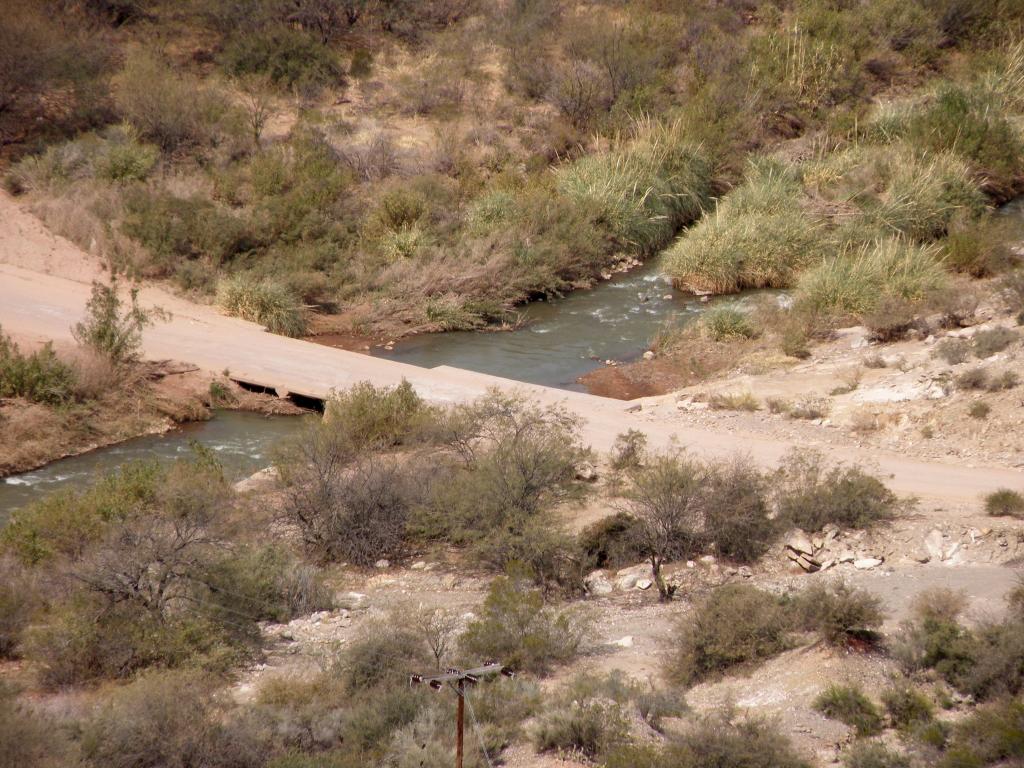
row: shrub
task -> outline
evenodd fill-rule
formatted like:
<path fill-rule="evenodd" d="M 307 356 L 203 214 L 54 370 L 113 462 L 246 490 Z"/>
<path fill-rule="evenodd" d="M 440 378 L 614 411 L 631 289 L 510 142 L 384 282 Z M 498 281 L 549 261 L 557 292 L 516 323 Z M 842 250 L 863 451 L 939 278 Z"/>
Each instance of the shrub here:
<path fill-rule="evenodd" d="M 325 404 L 324 422 L 329 429 L 337 433 L 344 442 L 356 450 L 368 449 L 376 450 L 411 444 L 425 436 L 439 416 L 417 393 L 405 379 L 394 387 L 377 387 L 369 382 L 361 382 L 340 393 L 334 393 Z"/>
<path fill-rule="evenodd" d="M 677 647 L 669 663 L 668 674 L 682 684 L 690 684 L 719 675 L 736 666 L 760 661 L 787 649 L 787 637 L 791 622 L 780 602 L 770 594 L 749 586 L 740 584 L 728 584 L 714 590 L 710 595 L 695 606 L 693 614 L 681 619 L 676 639 Z"/>
<path fill-rule="evenodd" d="M 829 409 L 829 404 L 827 399 L 822 398 L 806 397 L 800 399 L 788 408 L 787 413 L 791 418 L 807 420 L 812 420 L 823 419 L 828 415 Z"/>
<path fill-rule="evenodd" d="M 651 563 L 653 579 L 658 589 L 660 600 L 670 600 L 676 588 L 664 581 L 661 571 L 666 562 L 697 550 L 701 546 L 703 536 L 701 495 L 705 476 L 705 469 L 695 461 L 673 454 L 668 454 L 652 458 L 644 467 L 633 473 L 632 486 L 627 495 L 628 510 L 636 522 L 635 530 L 642 550 Z"/>
<path fill-rule="evenodd" d="M 991 378 L 988 382 L 986 387 L 989 392 L 996 392 L 1015 388 L 1019 383 L 1019 378 L 1015 372 L 1007 370 Z"/>
<path fill-rule="evenodd" d="M 149 257 L 146 269 L 155 274 L 173 276 L 180 282 L 189 279 L 190 271 L 221 266 L 256 246 L 256 236 L 247 222 L 241 217 L 224 212 L 212 202 L 198 196 L 184 197 L 137 188 L 132 190 L 125 196 L 125 217 L 121 227 L 124 234 L 138 241 L 147 249 Z"/>
<path fill-rule="evenodd" d="M 359 459 L 352 459 L 351 447 L 338 443 L 335 437 L 313 432 L 310 443 L 300 448 L 281 469 L 286 487 L 283 517 L 297 527 L 307 550 L 323 562 L 347 562 L 367 568 L 380 559 L 399 558 L 404 554 L 410 509 L 416 497 L 425 493 L 426 468 L 418 464 L 374 455 Z"/>
<path fill-rule="evenodd" d="M 713 341 L 727 341 L 737 339 L 750 339 L 756 337 L 758 333 L 745 312 L 732 307 L 718 306 L 710 309 L 703 314 L 702 319 L 703 327 Z"/>
<path fill-rule="evenodd" d="M 942 243 L 945 263 L 951 268 L 976 278 L 990 277 L 1006 270 L 1014 264 L 1013 253 L 1009 246 L 1012 236 L 1007 226 L 1002 220 L 990 216 L 974 222 L 970 222 L 951 231 Z"/>
<path fill-rule="evenodd" d="M 807 768 L 808 764 L 794 750 L 789 740 L 769 721 L 748 717 L 742 720 L 733 719 L 729 714 L 718 714 L 704 718 L 666 747 L 662 763 L 653 764 L 662 768 L 703 768 L 708 765 L 734 768 Z M 609 768 L 625 768 L 644 764 L 623 762 L 617 765 L 610 761 Z"/>
<path fill-rule="evenodd" d="M 882 719 L 875 705 L 855 686 L 830 685 L 815 699 L 814 708 L 829 718 L 838 720 L 854 729 L 859 736 L 869 736 L 879 733 L 882 729 Z"/>
<path fill-rule="evenodd" d="M 509 537 L 521 537 L 536 522 L 535 518 L 575 490 L 576 467 L 585 454 L 579 440 L 579 424 L 576 417 L 557 407 L 543 408 L 527 405 L 521 397 L 492 392 L 476 401 L 453 409 L 443 421 L 440 438 L 450 446 L 459 459 L 450 478 L 435 487 L 428 515 L 420 521 L 425 535 L 446 537 L 457 543 L 473 544 L 484 549 Z"/>
<path fill-rule="evenodd" d="M 958 618 L 965 604 L 963 595 L 947 589 L 930 589 L 919 594 L 915 600 L 913 620 L 902 627 L 901 635 L 894 644 L 894 654 L 906 672 L 911 673 L 926 669 L 934 669 L 947 681 L 960 681 L 970 670 L 974 662 L 973 639 L 959 623 Z"/>
<path fill-rule="evenodd" d="M 192 78 L 175 72 L 150 52 L 141 50 L 130 55 L 115 83 L 115 100 L 118 108 L 129 124 L 135 128 L 141 138 L 151 141 L 166 151 L 172 151 L 182 146 L 206 144 L 212 140 L 221 109 L 217 99 Z"/>
<path fill-rule="evenodd" d="M 0 684 L 0 766 L 7 768 L 34 768 L 70 764 L 71 754 L 65 754 L 65 738 L 60 730 L 47 720 L 19 704 L 17 691 L 6 683 Z"/>
<path fill-rule="evenodd" d="M 342 680 L 349 691 L 356 692 L 377 689 L 387 685 L 397 685 L 407 681 L 410 668 L 429 668 L 431 662 L 424 638 L 414 629 L 410 622 L 399 620 L 400 613 L 396 612 L 368 623 L 340 657 L 339 662 Z"/>
<path fill-rule="evenodd" d="M 117 768 L 139 768 L 147 764 L 180 764 L 185 761 L 215 768 L 243 768 L 260 765 L 265 757 L 254 736 L 223 721 L 223 712 L 210 695 L 209 682 L 194 674 L 158 672 L 151 673 L 112 693 L 104 705 L 82 723 L 81 743 L 83 755 L 89 765 Z"/>
<path fill-rule="evenodd" d="M 841 465 L 827 467 L 821 454 L 813 451 L 793 451 L 784 458 L 775 480 L 776 500 L 780 519 L 808 531 L 817 531 L 830 522 L 843 527 L 864 528 L 878 522 L 892 518 L 906 506 L 879 480 L 858 467 L 845 467 Z"/>
<path fill-rule="evenodd" d="M 988 494 L 985 498 L 985 507 L 986 513 L 992 516 L 1008 516 L 1024 518 L 1024 494 L 1010 489 L 1003 488 Z"/>
<path fill-rule="evenodd" d="M 970 342 L 965 339 L 959 338 L 944 338 L 936 346 L 934 354 L 943 359 L 947 364 L 954 365 L 962 363 L 968 359 L 971 348 Z"/>
<path fill-rule="evenodd" d="M 545 672 L 554 664 L 568 661 L 576 656 L 586 636 L 587 622 L 579 611 L 571 608 L 559 609 L 545 604 L 541 592 L 532 588 L 519 576 L 497 577 L 492 583 L 479 615 L 469 623 L 462 639 L 463 650 L 482 658 L 501 658 L 508 666 L 541 674 Z"/>
<path fill-rule="evenodd" d="M 56 355 L 50 342 L 30 354 L 23 354 L 12 340 L 0 330 L 0 397 L 22 397 L 33 402 L 56 406 L 65 404 L 75 399 L 76 375 L 75 370 Z"/>
<path fill-rule="evenodd" d="M 714 393 L 708 397 L 708 403 L 714 410 L 732 410 L 753 412 L 759 410 L 760 406 L 759 400 L 749 391 L 742 392 L 720 393 Z"/>
<path fill-rule="evenodd" d="M 816 585 L 805 590 L 795 599 L 795 605 L 801 616 L 805 628 L 818 632 L 825 641 L 833 645 L 846 645 L 852 641 L 871 642 L 877 639 L 874 630 L 881 625 L 884 617 L 880 599 L 868 592 L 839 582 L 828 586 Z"/>
<path fill-rule="evenodd" d="M 859 741 L 852 745 L 843 757 L 844 768 L 910 768 L 910 761 L 902 755 L 877 742 Z"/>
<path fill-rule="evenodd" d="M 9 558 L 3 556 L 0 560 L 0 634 L 0 659 L 16 658 L 22 634 L 36 611 L 38 596 L 30 581 L 19 567 Z M 4 694 L 0 689 L 0 700 Z"/>
<path fill-rule="evenodd" d="M 977 332 L 972 338 L 972 344 L 974 353 L 978 358 L 983 359 L 1002 351 L 1018 340 L 1019 335 L 1015 330 L 1000 326 Z"/>
<path fill-rule="evenodd" d="M 968 670 L 952 681 L 961 691 L 972 696 L 977 700 L 991 699 L 1000 696 L 1017 696 L 1024 688 L 1024 625 L 1017 616 L 1000 623 L 983 625 L 974 632 L 970 651 L 973 661 Z"/>
<path fill-rule="evenodd" d="M 933 707 L 928 698 L 908 685 L 898 685 L 882 693 L 882 700 L 891 722 L 895 728 L 906 729 L 928 723 L 933 719 Z"/>
<path fill-rule="evenodd" d="M 643 547 L 636 518 L 624 512 L 617 512 L 598 521 L 583 529 L 578 536 L 578 545 L 588 566 L 595 568 L 620 568 L 635 563 L 646 558 L 646 551 Z"/>
<path fill-rule="evenodd" d="M 218 286 L 218 303 L 228 313 L 265 326 L 270 332 L 288 336 L 301 336 L 306 332 L 307 324 L 305 309 L 296 295 L 281 282 L 269 278 L 259 279 L 245 275 L 237 275 L 231 278 L 221 280 Z"/>
<path fill-rule="evenodd" d="M 130 292 L 129 305 L 122 310 L 122 300 L 119 294 L 117 280 L 113 279 L 108 285 L 93 281 L 90 299 L 86 306 L 86 319 L 73 327 L 72 333 L 76 341 L 116 365 L 136 363 L 141 354 L 142 331 L 163 315 L 159 310 L 143 310 L 138 303 L 138 288 L 133 288 Z"/>
<path fill-rule="evenodd" d="M 704 527 L 707 537 L 713 540 L 717 551 L 722 556 L 741 563 L 753 563 L 767 551 L 775 537 L 777 527 L 769 512 L 767 480 L 749 460 L 737 458 L 711 466 L 705 481 L 704 494 Z"/>
<path fill-rule="evenodd" d="M 646 434 L 638 430 L 631 429 L 617 435 L 611 450 L 611 465 L 614 470 L 632 469 L 642 465 L 644 460 L 647 442 Z"/>
<path fill-rule="evenodd" d="M 966 390 L 982 390 L 987 389 L 989 381 L 987 371 L 981 367 L 976 367 L 959 374 L 956 378 L 956 383 L 958 388 Z"/>
<path fill-rule="evenodd" d="M 226 47 L 221 56 L 221 64 L 228 73 L 234 76 L 261 75 L 282 86 L 293 88 L 304 93 L 329 85 L 339 85 L 343 83 L 343 70 L 335 55 L 328 47 L 305 32 L 282 26 L 268 26 L 258 30 L 235 36 Z"/>
<path fill-rule="evenodd" d="M 1008 700 L 978 708 L 971 715 L 954 727 L 949 746 L 939 765 L 943 768 L 956 768 L 960 766 L 991 766 L 1012 764 L 1024 758 L 1024 740 L 1020 737 L 1024 729 L 1024 701 Z"/>
<path fill-rule="evenodd" d="M 535 728 L 534 742 L 538 752 L 555 751 L 573 757 L 580 756 L 589 760 L 596 760 L 626 740 L 628 725 L 617 703 L 598 700 L 573 700 L 547 712 L 539 720 Z"/>
<path fill-rule="evenodd" d="M 981 420 L 987 418 L 991 410 L 991 406 L 987 403 L 983 401 L 974 401 L 968 408 L 968 415 L 973 418 Z"/>

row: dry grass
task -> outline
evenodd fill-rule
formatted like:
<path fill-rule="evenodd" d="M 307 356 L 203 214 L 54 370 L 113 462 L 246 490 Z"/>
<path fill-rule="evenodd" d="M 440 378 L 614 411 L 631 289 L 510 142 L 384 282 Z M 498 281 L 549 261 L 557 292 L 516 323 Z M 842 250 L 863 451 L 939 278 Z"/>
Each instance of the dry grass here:
<path fill-rule="evenodd" d="M 745 411 L 750 412 L 759 410 L 761 406 L 760 401 L 749 391 L 725 393 L 714 393 L 708 396 L 707 401 L 712 409 L 719 410 Z"/>

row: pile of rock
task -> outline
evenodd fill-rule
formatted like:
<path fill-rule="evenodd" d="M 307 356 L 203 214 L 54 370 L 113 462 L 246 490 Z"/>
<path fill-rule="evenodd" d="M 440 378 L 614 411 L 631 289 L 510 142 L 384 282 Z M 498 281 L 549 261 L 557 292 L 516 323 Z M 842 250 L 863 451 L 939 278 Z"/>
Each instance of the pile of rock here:
<path fill-rule="evenodd" d="M 872 554 L 859 554 L 848 548 L 839 546 L 839 540 L 842 536 L 839 526 L 828 524 L 817 534 L 809 535 L 799 528 L 791 530 L 784 539 L 783 551 L 786 557 L 805 572 L 811 573 L 829 569 L 840 564 L 851 564 L 856 568 L 862 570 L 872 569 L 884 563 L 885 557 Z"/>

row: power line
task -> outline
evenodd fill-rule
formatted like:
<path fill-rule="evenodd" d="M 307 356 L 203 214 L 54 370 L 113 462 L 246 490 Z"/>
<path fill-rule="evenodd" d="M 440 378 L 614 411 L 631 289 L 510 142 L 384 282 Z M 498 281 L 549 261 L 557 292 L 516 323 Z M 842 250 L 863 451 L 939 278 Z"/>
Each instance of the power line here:
<path fill-rule="evenodd" d="M 455 768 L 463 768 L 464 744 L 464 717 L 466 698 L 466 684 L 474 685 L 482 677 L 500 674 L 512 677 L 514 673 L 511 669 L 497 662 L 487 662 L 483 666 L 465 670 L 452 668 L 441 674 L 427 676 L 416 674 L 410 675 L 410 684 L 426 684 L 436 691 L 448 686 L 457 693 L 456 728 L 456 749 Z M 490 765 L 490 759 L 484 748 L 485 757 Z M 481 738 L 477 729 L 477 738 Z M 480 739 L 482 749 L 484 744 Z"/>

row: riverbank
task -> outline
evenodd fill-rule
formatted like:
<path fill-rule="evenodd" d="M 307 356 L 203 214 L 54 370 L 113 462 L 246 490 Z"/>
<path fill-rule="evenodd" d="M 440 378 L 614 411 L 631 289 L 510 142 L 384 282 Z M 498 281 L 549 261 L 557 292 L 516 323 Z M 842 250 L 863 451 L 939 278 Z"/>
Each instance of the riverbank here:
<path fill-rule="evenodd" d="M 214 376 L 194 366 L 170 361 L 140 363 L 120 379 L 117 386 L 84 403 L 54 407 L 17 398 L 0 399 L 0 420 L 5 434 L 0 442 L 0 478 L 34 470 L 61 459 L 84 454 L 142 436 L 164 434 L 185 424 L 205 421 L 213 417 L 213 408 L 219 408 L 271 415 L 292 415 L 306 412 L 288 400 L 246 390 L 223 377 Z"/>

